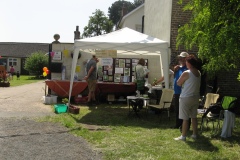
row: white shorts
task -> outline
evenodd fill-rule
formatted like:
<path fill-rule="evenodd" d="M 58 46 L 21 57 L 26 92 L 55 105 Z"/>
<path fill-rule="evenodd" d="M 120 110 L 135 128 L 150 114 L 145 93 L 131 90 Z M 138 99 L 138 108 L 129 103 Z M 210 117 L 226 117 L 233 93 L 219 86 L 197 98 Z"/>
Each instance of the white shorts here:
<path fill-rule="evenodd" d="M 197 116 L 197 110 L 199 106 L 199 96 L 194 96 L 192 97 L 180 97 L 179 100 L 179 119 L 188 120 L 190 118 L 196 118 Z"/>

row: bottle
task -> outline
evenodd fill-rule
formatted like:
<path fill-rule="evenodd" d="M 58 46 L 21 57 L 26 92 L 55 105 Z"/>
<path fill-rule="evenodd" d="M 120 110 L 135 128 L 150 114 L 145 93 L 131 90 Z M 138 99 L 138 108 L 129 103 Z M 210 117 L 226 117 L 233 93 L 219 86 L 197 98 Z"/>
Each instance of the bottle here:
<path fill-rule="evenodd" d="M 153 84 L 154 86 L 157 81 L 156 77 L 155 79 L 154 77 L 154 79 Z"/>

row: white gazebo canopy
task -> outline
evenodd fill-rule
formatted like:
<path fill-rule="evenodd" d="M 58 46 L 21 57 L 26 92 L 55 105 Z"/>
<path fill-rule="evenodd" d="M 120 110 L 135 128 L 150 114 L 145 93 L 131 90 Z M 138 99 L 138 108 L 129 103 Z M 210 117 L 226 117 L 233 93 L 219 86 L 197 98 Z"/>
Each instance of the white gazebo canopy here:
<path fill-rule="evenodd" d="M 89 49 L 112 50 L 124 50 L 130 54 L 147 55 L 160 55 L 160 57 L 159 61 L 161 62 L 161 66 L 163 67 L 163 75 L 168 75 L 169 73 L 169 65 L 168 42 L 164 41 L 136 31 L 128 28 L 125 28 L 112 32 L 111 33 L 85 39 L 75 40 L 74 45 L 74 53 L 71 72 L 70 85 L 70 89 L 69 93 L 73 92 L 72 91 L 72 87 L 78 56 L 79 49 L 80 50 Z M 169 86 L 169 76 L 164 76 L 165 83 L 165 87 L 168 88 Z M 70 99 L 71 95 L 69 95 Z"/>

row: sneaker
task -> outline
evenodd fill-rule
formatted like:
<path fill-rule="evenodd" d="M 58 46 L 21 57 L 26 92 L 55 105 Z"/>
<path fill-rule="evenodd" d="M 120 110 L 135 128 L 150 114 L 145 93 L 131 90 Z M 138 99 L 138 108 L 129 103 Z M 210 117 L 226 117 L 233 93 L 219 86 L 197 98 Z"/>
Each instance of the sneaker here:
<path fill-rule="evenodd" d="M 174 138 L 174 140 L 179 141 L 179 140 L 184 141 L 186 141 L 186 137 L 180 136 L 181 137 Z"/>
<path fill-rule="evenodd" d="M 191 135 L 192 140 L 193 139 L 197 139 L 197 135 Z"/>

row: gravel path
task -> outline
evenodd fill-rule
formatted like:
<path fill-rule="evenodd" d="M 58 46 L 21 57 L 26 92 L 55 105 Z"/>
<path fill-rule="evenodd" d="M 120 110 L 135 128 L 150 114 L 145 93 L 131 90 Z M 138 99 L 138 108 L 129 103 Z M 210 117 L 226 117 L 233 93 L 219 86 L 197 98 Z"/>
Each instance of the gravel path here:
<path fill-rule="evenodd" d="M 28 159 L 43 160 L 56 160 L 54 159 L 63 160 L 67 159 L 92 160 L 98 160 L 102 159 L 102 153 L 96 150 L 82 138 L 68 133 L 68 129 L 60 125 L 58 125 L 48 122 L 37 122 L 33 120 L 36 118 L 46 116 L 54 116 L 50 105 L 44 105 L 41 100 L 41 99 L 44 94 L 44 89 L 45 83 L 43 81 L 16 87 L 0 88 L 0 160 L 24 160 Z"/>

